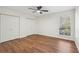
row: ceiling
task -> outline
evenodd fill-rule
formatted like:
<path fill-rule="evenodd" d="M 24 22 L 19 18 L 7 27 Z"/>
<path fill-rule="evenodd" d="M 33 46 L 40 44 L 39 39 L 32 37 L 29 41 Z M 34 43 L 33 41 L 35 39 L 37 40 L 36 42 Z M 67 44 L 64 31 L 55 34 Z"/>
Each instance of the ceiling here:
<path fill-rule="evenodd" d="M 44 12 L 43 15 L 46 14 L 54 13 L 57 12 L 61 12 L 62 11 L 74 9 L 76 7 L 70 6 L 43 6 L 42 10 L 43 9 L 49 10 L 47 11 L 49 12 Z M 42 15 L 38 13 L 35 13 L 31 12 L 34 10 L 27 9 L 31 7 L 34 8 L 37 6 L 4 6 L 7 8 L 11 9 L 24 13 L 34 16 L 38 16 Z"/>

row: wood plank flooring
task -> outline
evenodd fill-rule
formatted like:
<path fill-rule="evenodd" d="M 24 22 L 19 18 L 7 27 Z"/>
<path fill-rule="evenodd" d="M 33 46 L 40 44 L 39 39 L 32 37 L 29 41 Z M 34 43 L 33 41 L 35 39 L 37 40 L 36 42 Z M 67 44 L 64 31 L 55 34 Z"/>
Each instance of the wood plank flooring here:
<path fill-rule="evenodd" d="M 40 35 L 34 34 L 36 35 L 31 35 L 23 38 L 12 40 L 1 43 L 0 44 L 0 52 L 5 53 L 77 53 L 78 51 L 74 42 L 75 41 L 70 41 L 66 40 L 53 37 L 51 37 Z"/>

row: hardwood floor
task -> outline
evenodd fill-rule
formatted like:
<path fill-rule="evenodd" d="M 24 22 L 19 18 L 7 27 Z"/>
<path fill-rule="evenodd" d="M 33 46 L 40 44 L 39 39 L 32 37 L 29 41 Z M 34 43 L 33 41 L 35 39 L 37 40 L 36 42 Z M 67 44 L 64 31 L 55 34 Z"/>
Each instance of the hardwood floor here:
<path fill-rule="evenodd" d="M 78 51 L 74 42 L 75 41 L 71 41 L 60 39 L 58 38 L 45 36 L 41 35 L 38 35 L 34 34 L 36 35 L 31 35 L 23 38 L 12 40 L 1 43 L 0 44 L 0 52 L 2 52 L 7 53 L 5 52 L 10 53 L 12 52 L 13 53 L 44 53 L 42 52 L 47 53 L 77 53 Z"/>

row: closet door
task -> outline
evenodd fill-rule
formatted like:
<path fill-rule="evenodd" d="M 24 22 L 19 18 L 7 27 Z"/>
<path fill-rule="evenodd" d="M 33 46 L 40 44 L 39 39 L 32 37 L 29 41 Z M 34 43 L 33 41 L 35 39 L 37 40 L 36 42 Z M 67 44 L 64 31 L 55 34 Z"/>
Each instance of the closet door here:
<path fill-rule="evenodd" d="M 20 17 L 20 37 L 25 37 L 29 35 L 31 35 L 35 33 L 35 20 L 24 18 L 26 17 L 22 17 L 21 19 Z"/>
<path fill-rule="evenodd" d="M 14 39 L 19 38 L 19 17 L 11 16 L 5 15 L 1 15 L 1 42 L 2 42 Z"/>

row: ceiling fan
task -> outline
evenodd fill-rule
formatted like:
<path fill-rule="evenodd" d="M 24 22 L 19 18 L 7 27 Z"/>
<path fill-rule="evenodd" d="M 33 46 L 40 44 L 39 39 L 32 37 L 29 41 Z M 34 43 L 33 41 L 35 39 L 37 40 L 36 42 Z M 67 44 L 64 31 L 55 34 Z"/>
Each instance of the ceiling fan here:
<path fill-rule="evenodd" d="M 42 10 L 43 6 L 38 6 L 34 8 L 29 8 L 29 9 L 33 10 L 34 14 L 35 12 L 38 13 L 43 14 L 43 12 L 48 12 L 48 10 Z"/>

